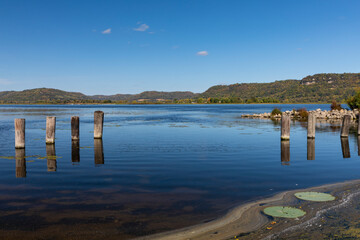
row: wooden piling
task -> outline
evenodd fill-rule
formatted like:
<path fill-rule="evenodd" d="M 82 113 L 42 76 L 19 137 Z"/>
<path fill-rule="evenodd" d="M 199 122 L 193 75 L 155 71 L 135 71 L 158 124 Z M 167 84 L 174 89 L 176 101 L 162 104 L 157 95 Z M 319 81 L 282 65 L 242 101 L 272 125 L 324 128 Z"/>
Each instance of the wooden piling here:
<path fill-rule="evenodd" d="M 307 160 L 315 160 L 315 139 L 313 138 L 308 138 L 307 141 Z"/>
<path fill-rule="evenodd" d="M 103 128 L 104 116 L 104 112 L 100 111 L 95 111 L 94 114 L 94 138 L 97 139 L 101 139 L 103 134 Z"/>
<path fill-rule="evenodd" d="M 360 112 L 358 115 L 358 132 L 357 130 L 359 136 L 360 134 Z"/>
<path fill-rule="evenodd" d="M 46 144 L 54 144 L 55 142 L 55 137 L 56 121 L 56 117 L 47 117 L 46 120 Z"/>
<path fill-rule="evenodd" d="M 22 149 L 20 148 L 25 148 L 25 119 L 15 119 L 14 123 L 15 127 L 15 148 Z"/>
<path fill-rule="evenodd" d="M 341 135 L 339 136 L 344 137 L 348 137 L 349 133 L 350 124 L 351 120 L 351 116 L 349 115 L 345 115 L 343 118 L 341 129 Z"/>
<path fill-rule="evenodd" d="M 94 139 L 94 157 L 95 163 L 96 165 L 100 164 L 104 164 L 104 160 L 103 145 L 102 139 Z"/>
<path fill-rule="evenodd" d="M 55 144 L 46 144 L 46 148 L 47 162 L 47 168 L 49 172 L 53 172 L 57 170 L 57 164 L 55 148 Z"/>
<path fill-rule="evenodd" d="M 79 139 L 79 117 L 77 116 L 72 116 L 71 119 L 71 137 L 73 141 L 78 141 Z"/>
<path fill-rule="evenodd" d="M 25 149 L 23 148 L 18 148 L 20 149 L 15 149 L 15 153 L 16 169 L 15 174 L 17 179 L 18 178 L 25 178 L 26 176 L 26 170 L 25 153 Z"/>
<path fill-rule="evenodd" d="M 76 140 L 72 141 L 72 146 L 71 155 L 72 161 L 73 163 L 80 162 L 80 150 L 79 141 L 74 141 Z"/>
<path fill-rule="evenodd" d="M 290 116 L 286 115 L 283 114 L 281 118 L 281 140 L 289 140 L 290 136 Z"/>
<path fill-rule="evenodd" d="M 307 138 L 315 138 L 315 131 L 316 119 L 316 115 L 314 113 L 310 113 L 308 117 L 307 134 Z"/>
<path fill-rule="evenodd" d="M 341 146 L 342 150 L 343 158 L 350 158 L 350 154 L 349 141 L 347 137 L 342 137 L 341 140 Z"/>
<path fill-rule="evenodd" d="M 290 141 L 281 141 L 281 161 L 282 165 L 289 165 L 290 163 Z"/>

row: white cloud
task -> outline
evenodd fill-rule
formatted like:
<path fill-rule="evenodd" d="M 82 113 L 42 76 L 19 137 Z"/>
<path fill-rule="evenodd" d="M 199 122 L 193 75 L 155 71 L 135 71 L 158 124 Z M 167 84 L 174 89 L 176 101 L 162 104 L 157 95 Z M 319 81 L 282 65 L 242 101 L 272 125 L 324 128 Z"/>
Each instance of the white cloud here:
<path fill-rule="evenodd" d="M 135 31 L 142 31 L 142 32 L 147 30 L 148 28 L 149 30 L 149 26 L 146 24 L 142 24 L 137 28 L 132 29 Z"/>
<path fill-rule="evenodd" d="M 200 51 L 196 53 L 196 55 L 201 56 L 207 56 L 208 54 L 208 52 L 206 51 Z"/>
<path fill-rule="evenodd" d="M 109 28 L 103 31 L 102 30 L 102 34 L 110 34 L 111 32 L 111 28 Z"/>
<path fill-rule="evenodd" d="M 0 85 L 9 85 L 14 83 L 6 79 L 0 79 Z"/>

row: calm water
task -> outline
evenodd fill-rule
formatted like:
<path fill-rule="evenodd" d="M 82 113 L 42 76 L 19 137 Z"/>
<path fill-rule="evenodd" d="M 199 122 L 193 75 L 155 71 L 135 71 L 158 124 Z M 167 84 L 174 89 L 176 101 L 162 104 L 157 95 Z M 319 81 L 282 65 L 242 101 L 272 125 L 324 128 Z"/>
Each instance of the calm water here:
<path fill-rule="evenodd" d="M 358 178 L 360 174 L 360 159 L 358 155 L 357 136 L 352 134 L 347 142 L 341 143 L 338 124 L 317 123 L 315 147 L 306 139 L 306 123 L 292 122 L 290 146 L 281 144 L 279 123 L 269 120 L 241 119 L 240 114 L 270 112 L 275 106 L 285 110 L 304 107 L 310 110 L 318 108 L 328 109 L 330 105 L 170 105 L 98 106 L 0 106 L 0 235 L 15 238 L 21 237 L 25 239 L 44 238 L 58 239 L 63 238 L 91 239 L 110 238 L 125 239 L 186 226 L 213 219 L 240 203 L 288 189 L 300 188 Z M 13 118 L 26 118 L 26 161 L 15 161 Z M 93 141 L 93 113 L 96 109 L 105 112 L 104 134 L 103 141 Z M 57 116 L 56 143 L 53 147 L 45 145 L 45 116 Z M 80 116 L 80 146 L 72 145 L 70 135 L 70 118 L 73 114 Z M 308 160 L 307 150 L 315 148 L 315 155 Z M 342 147 L 346 150 L 348 145 L 350 157 L 343 156 Z M 288 146 L 290 154 L 286 155 Z"/>

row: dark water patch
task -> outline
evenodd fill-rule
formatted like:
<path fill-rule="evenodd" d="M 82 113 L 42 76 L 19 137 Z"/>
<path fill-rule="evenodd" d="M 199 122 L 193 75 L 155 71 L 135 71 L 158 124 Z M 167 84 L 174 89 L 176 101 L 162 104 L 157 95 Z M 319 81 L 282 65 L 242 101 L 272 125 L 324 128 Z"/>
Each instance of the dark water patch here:
<path fill-rule="evenodd" d="M 47 227 L 49 224 L 45 219 L 39 216 L 35 215 L 31 215 L 29 216 L 25 214 L 27 213 L 21 212 L 23 213 L 12 214 L 4 216 L 0 216 L 0 229 L 3 230 L 12 230 L 31 231 L 35 231 L 41 228 Z"/>

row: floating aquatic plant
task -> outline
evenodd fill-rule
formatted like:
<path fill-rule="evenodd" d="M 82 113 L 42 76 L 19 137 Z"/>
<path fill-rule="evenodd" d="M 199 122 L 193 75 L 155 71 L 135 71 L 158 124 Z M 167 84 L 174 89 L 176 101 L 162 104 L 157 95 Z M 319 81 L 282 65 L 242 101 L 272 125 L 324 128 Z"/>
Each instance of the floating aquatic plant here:
<path fill-rule="evenodd" d="M 317 192 L 297 192 L 299 193 L 295 193 L 295 196 L 300 199 L 310 201 L 323 202 L 327 201 L 331 201 L 335 200 L 335 197 L 330 194 Z"/>
<path fill-rule="evenodd" d="M 292 207 L 276 206 L 272 206 L 274 207 L 268 207 L 264 209 L 264 213 L 271 216 L 276 217 L 291 218 L 295 218 L 303 216 L 307 213 L 306 212 L 300 209 Z"/>

